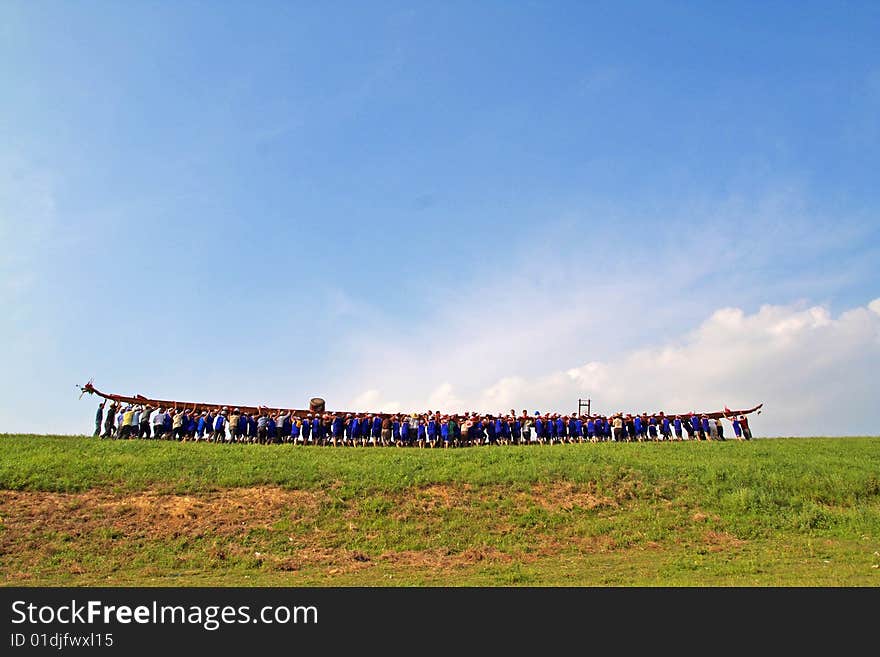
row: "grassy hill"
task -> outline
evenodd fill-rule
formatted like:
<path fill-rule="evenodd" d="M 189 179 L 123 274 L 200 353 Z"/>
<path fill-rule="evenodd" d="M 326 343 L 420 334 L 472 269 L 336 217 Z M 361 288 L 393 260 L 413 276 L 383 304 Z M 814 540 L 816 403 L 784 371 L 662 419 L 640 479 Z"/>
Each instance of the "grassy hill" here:
<path fill-rule="evenodd" d="M 757 585 L 880 586 L 880 438 L 796 438 L 715 442 L 483 447 L 456 450 L 380 449 L 196 444 L 155 441 L 111 441 L 82 437 L 0 435 L 0 581 L 7 585 Z"/>

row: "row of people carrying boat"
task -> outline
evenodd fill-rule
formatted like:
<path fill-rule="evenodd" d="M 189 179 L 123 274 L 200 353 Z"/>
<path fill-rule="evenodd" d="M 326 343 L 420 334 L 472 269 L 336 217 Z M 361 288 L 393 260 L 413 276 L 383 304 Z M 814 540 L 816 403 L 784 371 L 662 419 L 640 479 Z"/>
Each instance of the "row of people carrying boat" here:
<path fill-rule="evenodd" d="M 451 414 L 429 411 L 420 414 L 310 413 L 302 417 L 285 410 L 244 412 L 237 408 L 216 411 L 181 408 L 151 408 L 147 406 L 114 404 L 104 417 L 104 402 L 98 408 L 94 435 L 104 438 L 150 438 L 233 443 L 284 443 L 344 446 L 386 446 L 453 447 L 492 444 L 532 444 L 706 440 L 725 440 L 723 419 L 697 413 L 670 416 L 661 412 L 653 414 L 571 415 L 544 413 L 479 414 L 475 412 Z M 743 415 L 729 415 L 724 418 L 730 422 L 734 437 L 746 440 L 752 438 L 747 417 Z"/>

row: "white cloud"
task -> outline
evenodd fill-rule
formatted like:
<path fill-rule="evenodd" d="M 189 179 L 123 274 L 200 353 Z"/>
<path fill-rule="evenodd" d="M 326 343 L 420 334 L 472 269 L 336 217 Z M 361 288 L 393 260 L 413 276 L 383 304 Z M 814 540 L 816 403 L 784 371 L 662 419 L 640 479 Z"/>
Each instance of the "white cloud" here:
<path fill-rule="evenodd" d="M 428 395 L 427 399 L 428 407 L 432 410 L 438 410 L 442 412 L 452 412 L 461 410 L 461 405 L 463 401 L 455 395 L 452 384 L 447 382 L 441 384 Z"/>
<path fill-rule="evenodd" d="M 438 408 L 440 396 L 458 405 L 440 410 L 474 410 L 493 412 L 527 408 L 571 413 L 579 397 L 590 397 L 599 412 L 658 410 L 680 412 L 750 407 L 764 401 L 765 413 L 753 423 L 758 435 L 809 435 L 878 434 L 875 418 L 879 388 L 876 379 L 880 358 L 880 298 L 862 307 L 843 312 L 836 318 L 824 307 L 766 305 L 751 315 L 738 308 L 720 308 L 693 330 L 669 343 L 632 351 L 612 360 L 588 362 L 580 366 L 526 377 L 513 372 L 466 396 L 456 396 L 453 383 L 446 383 L 426 397 L 415 387 L 407 388 L 403 403 L 414 408 Z M 375 389 L 358 398 L 365 403 L 381 397 Z"/>
<path fill-rule="evenodd" d="M 368 411 L 373 412 L 388 412 L 392 413 L 401 410 L 400 402 L 385 400 L 381 395 L 380 391 L 376 389 L 370 389 L 365 391 L 353 399 L 351 403 L 351 408 L 339 409 L 334 408 L 331 410 L 349 410 L 359 412 L 364 412 Z"/>
<path fill-rule="evenodd" d="M 879 389 L 874 378 L 880 359 L 880 316 L 868 309 L 877 305 L 877 299 L 866 307 L 847 311 L 834 319 L 824 307 L 766 306 L 749 316 L 739 309 L 727 308 L 716 311 L 699 327 L 675 343 L 638 351 L 610 363 L 588 365 L 570 372 L 578 387 L 600 395 L 604 403 L 613 408 L 682 411 L 693 409 L 720 410 L 723 406 L 744 407 L 762 401 L 768 405 L 762 422 L 764 433 L 803 435 L 853 433 L 878 433 L 872 415 Z M 598 369 L 618 382 L 608 387 L 591 385 Z"/>

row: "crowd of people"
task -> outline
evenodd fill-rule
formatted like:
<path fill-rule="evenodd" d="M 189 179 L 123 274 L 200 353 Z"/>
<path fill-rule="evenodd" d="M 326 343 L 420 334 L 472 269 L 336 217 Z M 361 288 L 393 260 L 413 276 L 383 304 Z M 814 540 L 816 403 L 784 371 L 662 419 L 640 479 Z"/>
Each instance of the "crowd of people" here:
<path fill-rule="evenodd" d="M 726 440 L 722 418 L 711 418 L 704 414 L 666 415 L 662 412 L 653 414 L 569 415 L 535 412 L 484 414 L 473 412 L 447 414 L 429 410 L 424 413 L 372 414 L 368 413 L 310 413 L 302 417 L 288 411 L 264 409 L 246 414 L 238 408 L 214 410 L 124 404 L 103 401 L 97 409 L 94 436 L 108 439 L 128 439 L 135 438 L 206 442 L 349 446 L 382 446 L 444 448 L 483 445 L 583 443 L 706 440 Z M 725 416 L 736 439 L 750 440 L 751 433 L 746 415 Z"/>

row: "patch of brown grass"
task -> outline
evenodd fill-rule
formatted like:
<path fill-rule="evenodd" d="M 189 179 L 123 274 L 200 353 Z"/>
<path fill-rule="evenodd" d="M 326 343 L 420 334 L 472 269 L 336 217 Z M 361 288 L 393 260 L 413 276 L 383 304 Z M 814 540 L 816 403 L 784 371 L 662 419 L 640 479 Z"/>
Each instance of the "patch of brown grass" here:
<path fill-rule="evenodd" d="M 78 493 L 59 493 L 23 491 L 0 491 L 0 505 L 4 510 L 4 519 L 7 531 L 0 534 L 0 552 L 11 547 L 6 543 L 17 537 L 38 534 L 46 530 L 73 537 L 81 536 L 100 528 L 109 528 L 128 538 L 161 538 L 208 534 L 230 536 L 237 534 L 245 527 L 265 527 L 286 516 L 296 518 L 315 515 L 323 498 L 323 492 L 288 490 L 272 487 L 252 487 L 214 492 L 196 496 L 165 494 L 149 491 L 132 494 L 120 494 L 108 491 L 94 490 Z"/>
<path fill-rule="evenodd" d="M 0 533 L 0 560 L 5 581 L 30 579 L 28 572 L 56 572 L 89 577 L 116 571 L 148 544 L 190 539 L 209 539 L 199 544 L 200 556 L 191 556 L 185 542 L 176 547 L 178 563 L 221 571 L 232 564 L 293 573 L 306 569 L 325 569 L 335 575 L 376 567 L 396 567 L 442 571 L 484 564 L 529 563 L 566 552 L 605 553 L 619 548 L 608 536 L 574 536 L 553 531 L 536 532 L 526 548 L 508 552 L 486 545 L 464 545 L 457 549 L 435 548 L 387 551 L 377 554 L 341 547 L 357 529 L 363 514 L 359 499 L 350 499 L 337 511 L 350 520 L 341 527 L 321 522 L 330 507 L 336 508 L 329 490 L 291 490 L 270 486 L 258 486 L 195 494 L 171 494 L 150 490 L 130 494 L 101 488 L 72 494 L 32 491 L 0 491 L 5 530 Z M 532 485 L 528 490 L 512 490 L 507 486 L 435 485 L 384 494 L 391 505 L 390 516 L 403 523 L 439 524 L 450 509 L 468 515 L 494 536 L 521 530 L 504 512 L 486 503 L 496 499 L 516 514 L 538 507 L 551 512 L 575 512 L 619 508 L 619 500 L 598 493 L 594 485 L 561 482 Z M 281 522 L 305 523 L 280 546 L 276 535 L 261 547 L 248 538 L 251 531 L 284 532 Z M 168 567 L 146 566 L 143 574 L 164 575 Z M 89 556 L 111 554 L 115 556 L 102 563 L 92 563 Z M 378 534 L 366 534 L 368 541 L 379 538 Z"/>
<path fill-rule="evenodd" d="M 477 546 L 455 553 L 434 549 L 422 550 L 388 551 L 379 556 L 379 561 L 415 568 L 429 569 L 434 568 L 446 569 L 483 562 L 490 563 L 509 563 L 520 558 L 488 546 Z"/>
<path fill-rule="evenodd" d="M 745 544 L 744 540 L 739 539 L 731 534 L 723 531 L 713 531 L 711 530 L 704 533 L 703 538 L 710 552 L 718 552 L 727 550 L 733 548 L 737 548 Z"/>
<path fill-rule="evenodd" d="M 589 510 L 602 507 L 619 507 L 618 501 L 610 497 L 599 495 L 594 485 L 576 485 L 565 481 L 551 484 L 539 484 L 533 485 L 528 493 L 518 493 L 519 499 L 533 499 L 539 506 L 551 511 L 564 510 L 568 511 L 577 508 Z"/>

